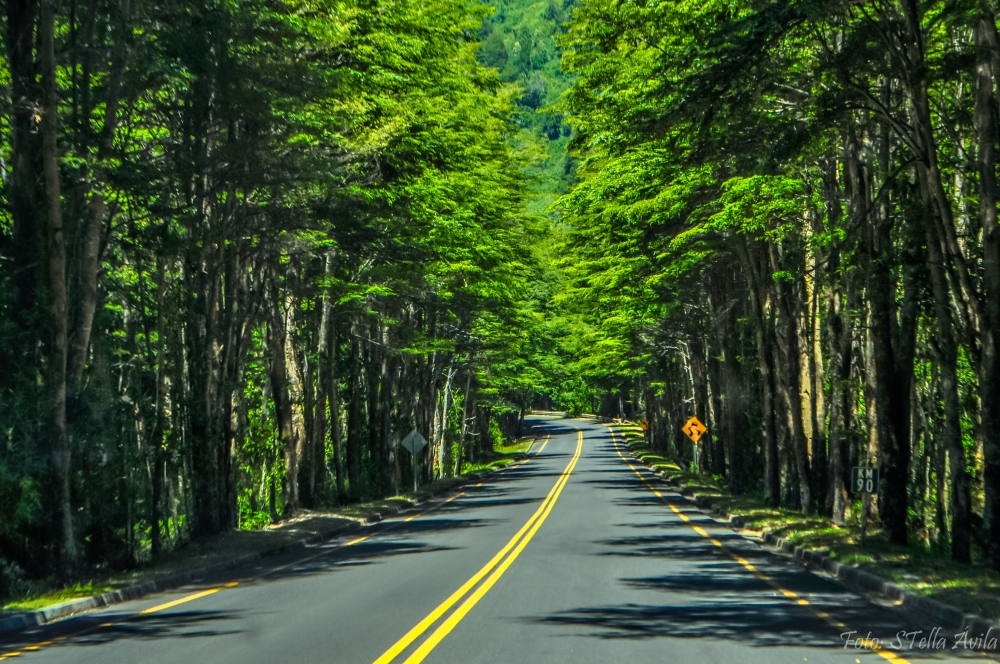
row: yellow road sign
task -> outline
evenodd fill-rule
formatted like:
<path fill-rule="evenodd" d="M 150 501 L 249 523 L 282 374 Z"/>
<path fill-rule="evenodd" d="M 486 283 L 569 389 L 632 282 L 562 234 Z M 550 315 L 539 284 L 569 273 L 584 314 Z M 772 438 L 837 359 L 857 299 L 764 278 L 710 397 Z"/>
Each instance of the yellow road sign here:
<path fill-rule="evenodd" d="M 640 428 L 644 431 L 648 431 L 649 425 L 648 420 L 643 419 L 639 424 Z"/>
<path fill-rule="evenodd" d="M 707 429 L 696 417 L 691 417 L 682 428 L 682 430 L 693 442 L 697 443 L 699 439 L 703 436 Z"/>

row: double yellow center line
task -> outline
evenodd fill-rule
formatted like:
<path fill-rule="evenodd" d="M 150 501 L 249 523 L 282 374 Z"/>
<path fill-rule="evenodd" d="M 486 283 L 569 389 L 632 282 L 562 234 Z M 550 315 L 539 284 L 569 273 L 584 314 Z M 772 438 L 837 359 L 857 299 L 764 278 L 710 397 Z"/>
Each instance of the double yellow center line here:
<path fill-rule="evenodd" d="M 387 664 L 392 661 L 417 640 L 433 625 L 485 578 L 481 585 L 458 606 L 406 660 L 404 664 L 416 664 L 423 661 L 427 656 L 456 626 L 495 584 L 525 548 L 551 512 L 576 465 L 581 455 L 583 440 L 583 432 L 578 430 L 577 446 L 574 455 L 545 499 L 532 516 L 503 548 L 474 575 L 377 659 L 373 664 Z"/>

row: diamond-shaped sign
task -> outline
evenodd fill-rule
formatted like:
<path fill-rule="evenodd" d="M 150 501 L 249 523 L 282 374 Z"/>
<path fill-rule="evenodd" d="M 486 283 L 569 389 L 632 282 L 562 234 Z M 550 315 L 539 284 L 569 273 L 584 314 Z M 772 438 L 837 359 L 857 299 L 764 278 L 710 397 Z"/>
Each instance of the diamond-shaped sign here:
<path fill-rule="evenodd" d="M 697 443 L 699 439 L 703 436 L 707 429 L 696 417 L 691 417 L 682 428 L 682 430 L 693 442 Z"/>
<path fill-rule="evenodd" d="M 427 444 L 427 440 L 414 428 L 399 444 L 405 449 L 411 452 L 411 454 L 415 454 L 425 447 Z"/>

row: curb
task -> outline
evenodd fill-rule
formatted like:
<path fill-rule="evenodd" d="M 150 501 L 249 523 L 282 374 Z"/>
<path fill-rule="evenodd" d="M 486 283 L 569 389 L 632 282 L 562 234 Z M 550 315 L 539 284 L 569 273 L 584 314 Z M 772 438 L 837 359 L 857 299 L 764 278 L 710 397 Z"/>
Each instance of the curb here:
<path fill-rule="evenodd" d="M 806 548 L 766 532 L 762 538 L 762 545 L 790 555 L 811 569 L 824 572 L 843 584 L 858 595 L 873 594 L 890 601 L 910 618 L 920 620 L 931 619 L 943 628 L 968 630 L 970 634 L 988 634 L 990 630 L 995 632 L 1000 631 L 1000 625 L 978 615 L 965 612 L 958 608 L 910 591 L 897 584 L 852 565 L 839 562 L 830 557 L 828 550 Z M 679 483 L 664 478 L 662 472 L 649 467 L 629 450 L 629 454 L 665 483 L 679 492 L 681 496 L 693 503 L 700 509 L 729 522 L 730 527 L 741 530 L 746 527 L 746 518 L 742 516 L 733 516 L 724 508 L 697 494 L 693 490 L 680 487 Z"/>
<path fill-rule="evenodd" d="M 137 599 L 149 594 L 176 588 L 212 575 L 221 573 L 259 560 L 316 544 L 368 525 L 379 523 L 383 519 L 424 504 L 431 498 L 454 490 L 470 481 L 480 480 L 488 474 L 502 469 L 491 469 L 468 474 L 461 481 L 431 493 L 419 500 L 411 501 L 405 506 L 393 507 L 375 513 L 363 520 L 359 519 L 316 534 L 252 554 L 247 554 L 221 562 L 129 586 L 113 591 L 72 601 L 36 611 L 22 613 L 0 620 L 0 635 L 21 631 L 32 627 L 36 627 L 94 609 L 101 608 Z"/>

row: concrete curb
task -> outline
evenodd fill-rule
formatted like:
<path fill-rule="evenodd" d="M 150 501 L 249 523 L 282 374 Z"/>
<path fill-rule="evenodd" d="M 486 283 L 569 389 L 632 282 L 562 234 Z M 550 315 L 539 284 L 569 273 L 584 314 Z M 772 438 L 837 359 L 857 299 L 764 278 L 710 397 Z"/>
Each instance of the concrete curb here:
<path fill-rule="evenodd" d="M 967 614 L 958 608 L 910 591 L 897 584 L 852 565 L 839 562 L 830 557 L 828 550 L 809 549 L 766 532 L 762 537 L 762 543 L 765 547 L 790 555 L 811 569 L 824 572 L 844 584 L 847 588 L 860 595 L 872 594 L 890 601 L 911 619 L 935 621 L 935 625 L 947 629 L 968 630 L 970 636 L 1000 631 L 1000 625 L 975 614 Z M 713 504 L 709 499 L 699 495 L 692 489 L 682 488 L 678 482 L 669 480 L 663 476 L 663 472 L 649 467 L 629 450 L 630 455 L 700 509 L 729 522 L 732 528 L 740 530 L 745 529 L 746 519 L 742 516 L 733 516 L 723 507 Z"/>
<path fill-rule="evenodd" d="M 173 589 L 259 560 L 316 544 L 368 525 L 377 523 L 404 510 L 412 509 L 425 503 L 431 498 L 456 489 L 472 481 L 480 480 L 489 474 L 502 469 L 491 469 L 486 471 L 480 471 L 464 476 L 462 480 L 416 501 L 410 501 L 407 506 L 394 507 L 378 512 L 363 520 L 359 519 L 335 528 L 252 554 L 247 554 L 221 562 L 129 586 L 113 591 L 64 603 L 36 611 L 22 613 L 0 620 L 0 634 L 7 634 L 43 625 L 87 611 L 137 599 L 152 593 Z"/>

